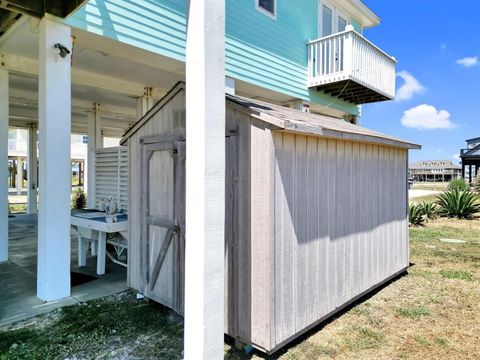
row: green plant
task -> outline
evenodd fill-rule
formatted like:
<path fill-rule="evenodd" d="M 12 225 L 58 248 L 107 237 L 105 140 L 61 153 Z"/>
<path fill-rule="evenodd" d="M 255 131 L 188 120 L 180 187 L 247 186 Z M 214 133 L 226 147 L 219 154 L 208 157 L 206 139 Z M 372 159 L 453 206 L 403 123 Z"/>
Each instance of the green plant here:
<path fill-rule="evenodd" d="M 435 203 L 429 202 L 423 202 L 419 204 L 418 204 L 420 211 L 426 220 L 432 220 L 436 218 L 438 214 L 438 207 Z"/>
<path fill-rule="evenodd" d="M 462 280 L 471 281 L 473 280 L 473 275 L 470 273 L 465 271 L 447 270 L 441 270 L 440 273 L 442 277 L 450 279 L 458 279 Z"/>
<path fill-rule="evenodd" d="M 72 200 L 72 208 L 77 209 L 81 209 L 85 208 L 87 204 L 87 200 L 85 192 L 81 188 L 77 188 L 74 193 Z"/>
<path fill-rule="evenodd" d="M 409 224 L 412 226 L 418 226 L 422 225 L 425 221 L 425 216 L 422 211 L 421 205 L 419 204 L 414 204 L 409 206 Z"/>
<path fill-rule="evenodd" d="M 478 202 L 478 197 L 476 194 L 466 191 L 453 190 L 451 191 L 447 191 L 437 196 L 437 203 L 439 206 L 439 214 L 446 217 L 463 219 L 470 219 L 474 217 L 474 215 L 480 211 L 480 205 Z"/>
<path fill-rule="evenodd" d="M 430 315 L 430 311 L 426 308 L 422 306 L 423 307 L 403 308 L 398 308 L 396 312 L 398 316 L 404 317 L 412 319 L 418 319 L 423 316 L 427 316 Z"/>
<path fill-rule="evenodd" d="M 457 190 L 460 191 L 469 191 L 470 189 L 469 185 L 462 179 L 455 179 L 450 182 L 447 189 L 449 191 Z"/>
<path fill-rule="evenodd" d="M 479 175 L 475 177 L 472 182 L 472 186 L 471 186 L 474 191 L 480 193 L 480 175 Z"/>

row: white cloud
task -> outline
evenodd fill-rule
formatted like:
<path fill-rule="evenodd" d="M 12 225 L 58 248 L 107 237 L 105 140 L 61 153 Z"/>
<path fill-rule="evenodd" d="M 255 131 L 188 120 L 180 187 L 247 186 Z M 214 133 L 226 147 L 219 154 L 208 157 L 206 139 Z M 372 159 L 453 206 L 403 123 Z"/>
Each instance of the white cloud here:
<path fill-rule="evenodd" d="M 460 59 L 457 60 L 456 63 L 463 66 L 467 68 L 474 66 L 478 64 L 478 59 L 475 55 L 475 57 L 467 57 Z"/>
<path fill-rule="evenodd" d="M 408 100 L 412 98 L 414 94 L 424 92 L 425 88 L 421 84 L 413 75 L 406 71 L 402 71 L 398 73 L 397 72 L 397 76 L 401 78 L 404 82 L 397 91 L 396 96 L 396 101 L 401 101 Z"/>
<path fill-rule="evenodd" d="M 455 124 L 451 121 L 449 112 L 445 110 L 437 110 L 434 106 L 423 104 L 405 111 L 403 116 L 401 122 L 404 126 L 413 128 L 422 129 L 447 129 L 454 128 Z"/>
<path fill-rule="evenodd" d="M 453 154 L 452 157 L 453 159 L 459 161 L 460 159 L 460 158 L 459 154 Z"/>
<path fill-rule="evenodd" d="M 440 45 L 440 49 L 442 50 L 446 50 L 447 46 L 445 43 L 443 43 Z"/>

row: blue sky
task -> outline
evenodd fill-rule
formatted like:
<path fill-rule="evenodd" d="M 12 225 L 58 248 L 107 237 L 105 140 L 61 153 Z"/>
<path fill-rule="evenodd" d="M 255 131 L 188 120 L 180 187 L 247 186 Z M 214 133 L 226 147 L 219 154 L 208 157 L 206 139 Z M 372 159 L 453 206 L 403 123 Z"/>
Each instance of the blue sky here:
<path fill-rule="evenodd" d="M 428 159 L 449 159 L 458 162 L 454 157 L 465 144 L 465 139 L 480 136 L 480 1 L 474 0 L 445 1 L 431 0 L 405 0 L 399 1 L 363 0 L 382 20 L 380 26 L 365 30 L 365 36 L 378 46 L 397 59 L 397 73 L 401 73 L 403 77 L 397 76 L 397 100 L 393 101 L 364 105 L 362 111 L 361 125 L 424 145 L 423 149 L 410 151 L 410 161 Z M 402 119 L 408 126 L 402 125 Z"/>

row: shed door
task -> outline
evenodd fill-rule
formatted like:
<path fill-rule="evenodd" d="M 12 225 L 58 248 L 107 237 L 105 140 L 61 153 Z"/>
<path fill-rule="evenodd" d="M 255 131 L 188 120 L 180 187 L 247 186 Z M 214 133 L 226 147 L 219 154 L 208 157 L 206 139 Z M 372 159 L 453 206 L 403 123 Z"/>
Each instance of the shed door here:
<path fill-rule="evenodd" d="M 142 164 L 142 206 L 143 212 L 142 237 L 143 249 L 142 258 L 143 290 L 145 295 L 179 312 L 183 312 L 183 301 L 182 297 L 184 280 L 184 246 L 185 212 L 184 208 L 185 184 L 185 142 L 169 140 L 149 143 L 145 141 L 143 145 Z"/>

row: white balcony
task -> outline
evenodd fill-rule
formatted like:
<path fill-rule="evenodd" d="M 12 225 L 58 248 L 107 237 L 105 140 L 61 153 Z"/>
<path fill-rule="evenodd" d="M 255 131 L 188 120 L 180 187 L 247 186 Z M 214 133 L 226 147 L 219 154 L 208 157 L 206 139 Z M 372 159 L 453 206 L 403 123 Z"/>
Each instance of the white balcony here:
<path fill-rule="evenodd" d="M 395 72 L 396 60 L 377 47 L 354 30 L 350 25 L 345 31 L 321 38 L 308 43 L 308 85 L 340 99 L 356 104 L 360 104 L 390 100 L 395 97 Z"/>

